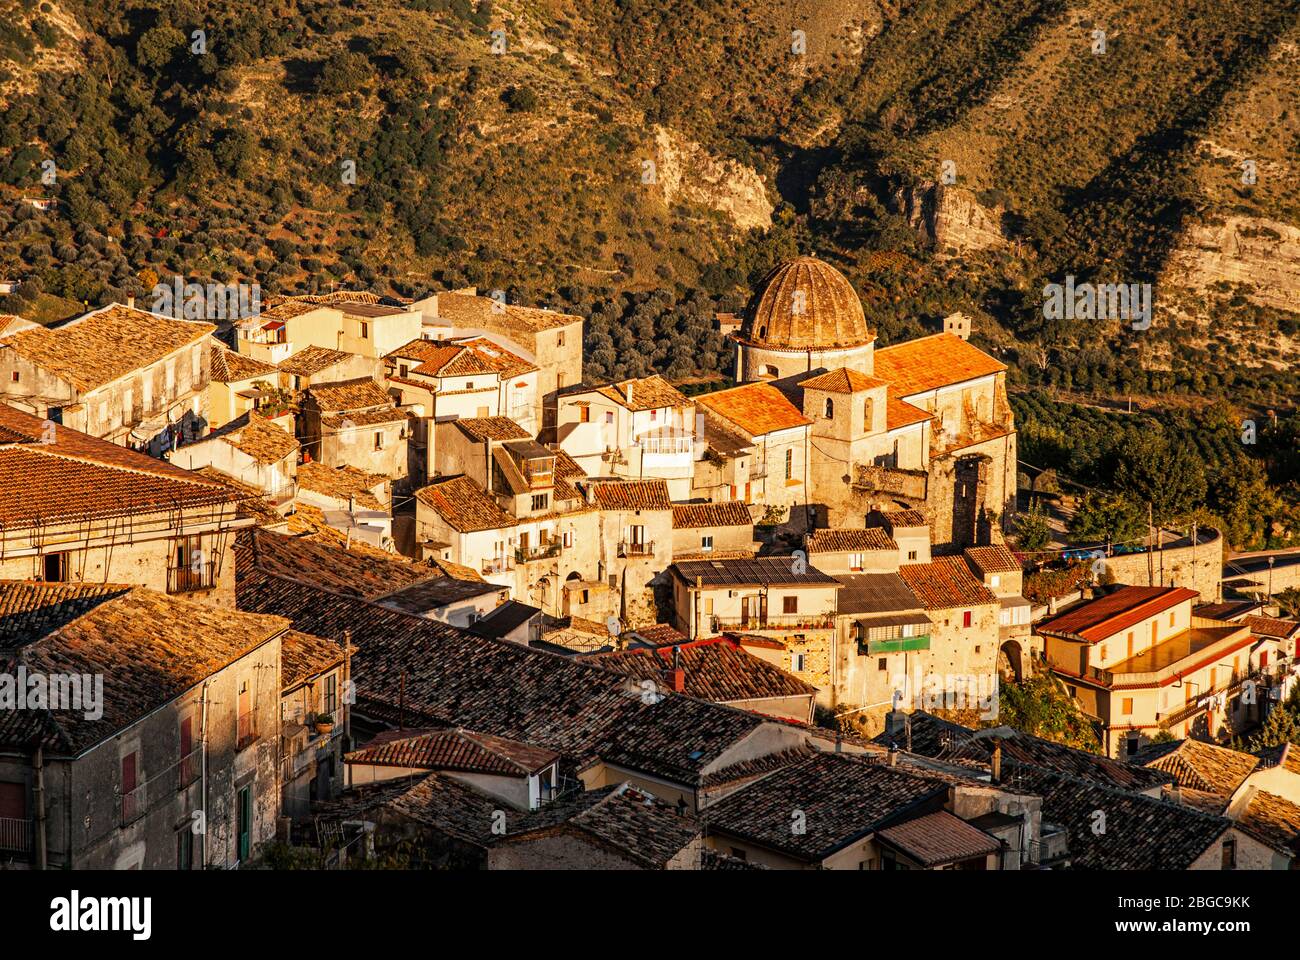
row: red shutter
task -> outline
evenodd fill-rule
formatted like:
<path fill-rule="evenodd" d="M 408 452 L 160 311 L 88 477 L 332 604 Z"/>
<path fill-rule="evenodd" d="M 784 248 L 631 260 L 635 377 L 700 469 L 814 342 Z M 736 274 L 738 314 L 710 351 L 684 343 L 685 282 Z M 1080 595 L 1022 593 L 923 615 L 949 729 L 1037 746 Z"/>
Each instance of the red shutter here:
<path fill-rule="evenodd" d="M 188 756 L 192 749 L 192 718 L 188 717 L 182 721 L 180 728 L 180 751 L 182 757 Z"/>
<path fill-rule="evenodd" d="M 136 754 L 133 753 L 122 758 L 122 794 L 128 794 L 136 788 Z"/>
<path fill-rule="evenodd" d="M 26 819 L 25 787 L 23 783 L 0 782 L 0 819 Z"/>

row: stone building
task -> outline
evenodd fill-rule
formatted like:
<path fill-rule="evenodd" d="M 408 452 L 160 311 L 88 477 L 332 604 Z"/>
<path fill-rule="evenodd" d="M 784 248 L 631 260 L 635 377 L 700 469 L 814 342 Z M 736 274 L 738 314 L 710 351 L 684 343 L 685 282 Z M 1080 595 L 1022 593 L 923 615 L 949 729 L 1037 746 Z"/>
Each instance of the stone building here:
<path fill-rule="evenodd" d="M 238 325 L 237 347 L 239 352 L 269 363 L 278 364 L 310 346 L 377 359 L 401 345 L 421 336 L 421 314 L 403 301 L 359 291 L 337 291 L 329 294 L 271 298 L 258 316 Z"/>
<path fill-rule="evenodd" d="M 377 381 L 382 380 L 382 361 L 375 357 L 313 345 L 302 348 L 276 365 L 277 375 L 273 381 L 282 389 L 298 393 L 307 389 L 314 384 L 335 383 L 369 377 Z"/>
<path fill-rule="evenodd" d="M 210 346 L 210 377 L 208 391 L 208 428 L 215 430 L 256 408 L 263 399 L 262 392 L 266 387 L 274 388 L 279 380 L 279 372 L 275 366 L 228 349 L 224 345 L 214 342 Z"/>
<path fill-rule="evenodd" d="M 235 571 L 230 545 L 235 531 L 254 522 L 237 515 L 238 505 L 250 495 L 200 475 L 61 426 L 53 425 L 0 403 L 0 578 L 90 584 L 129 583 L 222 606 L 233 607 Z"/>
<path fill-rule="evenodd" d="M 672 552 L 674 560 L 691 558 L 752 556 L 756 547 L 750 507 L 740 502 L 674 504 L 672 508 L 673 539 Z"/>
<path fill-rule="evenodd" d="M 540 428 L 539 383 L 540 370 L 535 364 L 485 337 L 475 337 L 458 342 L 417 339 L 389 353 L 384 359 L 384 370 L 388 385 L 399 394 L 401 404 L 420 410 L 421 416 L 431 423 L 451 418 L 506 418 L 516 423 L 532 437 Z"/>
<path fill-rule="evenodd" d="M 281 637 L 290 624 L 281 617 L 217 610 L 138 587 L 0 582 L 0 636 L 4 637 L 6 667 L 41 676 L 81 680 L 82 696 L 38 709 L 10 711 L 0 730 L 0 794 L 7 798 L 0 829 L 26 863 L 41 869 L 173 869 L 232 868 L 253 858 L 260 844 L 274 839 L 281 807 L 277 763 Z M 96 705 L 85 700 L 92 682 L 100 697 Z M 19 797 L 22 816 L 13 817 Z"/>
<path fill-rule="evenodd" d="M 338 643 L 289 629 L 281 638 L 281 661 L 278 756 L 282 814 L 289 817 L 301 817 L 310 813 L 312 804 L 330 799 L 341 788 L 348 708 L 344 697 L 349 649 Z"/>
<path fill-rule="evenodd" d="M 262 416 L 254 410 L 249 410 L 202 439 L 178 448 L 169 457 L 172 464 L 194 471 L 210 467 L 245 484 L 256 487 L 279 505 L 288 504 L 294 497 L 299 454 L 299 443 L 292 434 L 293 419 L 286 414 L 279 422 Z"/>
<path fill-rule="evenodd" d="M 328 466 L 345 465 L 385 476 L 398 483 L 408 476 L 408 413 L 396 405 L 387 391 L 372 379 L 365 377 L 343 382 L 314 385 L 304 392 L 298 417 L 298 435 L 304 450 L 315 460 Z"/>
<path fill-rule="evenodd" d="M 210 363 L 208 337 L 216 328 L 213 324 L 174 319 L 115 303 L 52 327 L 33 327 L 0 337 L 0 398 L 39 417 L 115 443 L 159 455 L 183 438 L 199 437 L 207 430 Z"/>

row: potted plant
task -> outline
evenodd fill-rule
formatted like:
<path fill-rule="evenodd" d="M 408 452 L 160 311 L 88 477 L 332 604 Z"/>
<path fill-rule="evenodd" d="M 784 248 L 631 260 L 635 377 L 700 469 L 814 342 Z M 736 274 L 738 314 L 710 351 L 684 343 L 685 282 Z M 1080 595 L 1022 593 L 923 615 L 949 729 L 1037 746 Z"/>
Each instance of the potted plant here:
<path fill-rule="evenodd" d="M 317 714 L 312 718 L 312 725 L 318 734 L 323 735 L 327 735 L 332 731 L 334 724 L 334 719 L 332 715 L 323 713 Z"/>

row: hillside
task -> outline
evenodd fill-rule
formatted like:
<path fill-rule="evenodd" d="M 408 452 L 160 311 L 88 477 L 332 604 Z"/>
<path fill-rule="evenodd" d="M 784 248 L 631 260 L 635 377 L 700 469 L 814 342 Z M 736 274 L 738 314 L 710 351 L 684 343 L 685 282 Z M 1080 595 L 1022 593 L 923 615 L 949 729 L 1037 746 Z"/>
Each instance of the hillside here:
<path fill-rule="evenodd" d="M 1239 5 L 1100 0 L 1083 9 L 1053 0 L 792 0 L 737 5 L 705 0 L 523 0 L 475 4 L 467 0 L 278 0 L 274 3 L 0 0 L 0 276 L 27 282 L 0 310 L 27 313 L 25 297 L 60 297 L 72 304 L 147 292 L 157 277 L 260 281 L 270 293 L 358 285 L 397 292 L 470 284 L 589 315 L 590 376 L 664 371 L 678 380 L 725 375 L 731 353 L 710 327 L 714 311 L 739 309 L 755 279 L 783 255 L 811 250 L 836 262 L 856 284 L 884 343 L 919 334 L 955 308 L 975 316 L 979 342 L 1008 359 L 1020 384 L 1094 394 L 1223 396 L 1245 409 L 1288 408 L 1300 391 L 1294 363 L 1300 329 L 1300 0 L 1245 0 Z M 1153 327 L 1043 319 L 1041 288 L 1065 279 L 1155 284 Z M 55 197 L 59 208 L 40 212 L 22 199 Z"/>

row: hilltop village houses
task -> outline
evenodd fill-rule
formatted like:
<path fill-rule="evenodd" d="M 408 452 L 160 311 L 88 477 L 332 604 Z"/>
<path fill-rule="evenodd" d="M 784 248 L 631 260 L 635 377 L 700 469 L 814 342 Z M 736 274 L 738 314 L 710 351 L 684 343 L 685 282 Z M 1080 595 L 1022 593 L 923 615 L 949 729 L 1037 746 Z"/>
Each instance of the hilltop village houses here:
<path fill-rule="evenodd" d="M 1294 689 L 1300 626 L 1263 602 L 1222 601 L 1217 580 L 1125 577 L 1038 605 L 1025 597 L 1025 563 L 1004 534 L 1016 509 L 1017 448 L 1004 364 L 972 343 L 968 317 L 935 335 L 882 347 L 852 285 L 828 262 L 803 256 L 777 266 L 730 326 L 737 385 L 689 396 L 659 375 L 599 383 L 583 381 L 583 319 L 466 289 L 402 298 L 361 291 L 273 298 L 234 325 L 180 320 L 117 303 L 50 326 L 0 317 L 0 671 L 101 677 L 102 705 L 58 702 L 0 717 L 0 868 L 237 869 L 291 849 L 321 868 L 373 861 L 449 869 L 1291 869 L 1300 851 L 1300 761 L 1287 746 L 1251 753 L 1229 746 L 1229 735 L 1260 723 Z M 1093 753 L 1013 730 L 998 721 L 1001 685 L 1041 677 L 1070 699 L 1101 747 Z M 1113 809 L 1112 832 L 1093 834 L 1090 812 Z M 787 810 L 806 812 L 806 830 L 790 830 Z"/>

